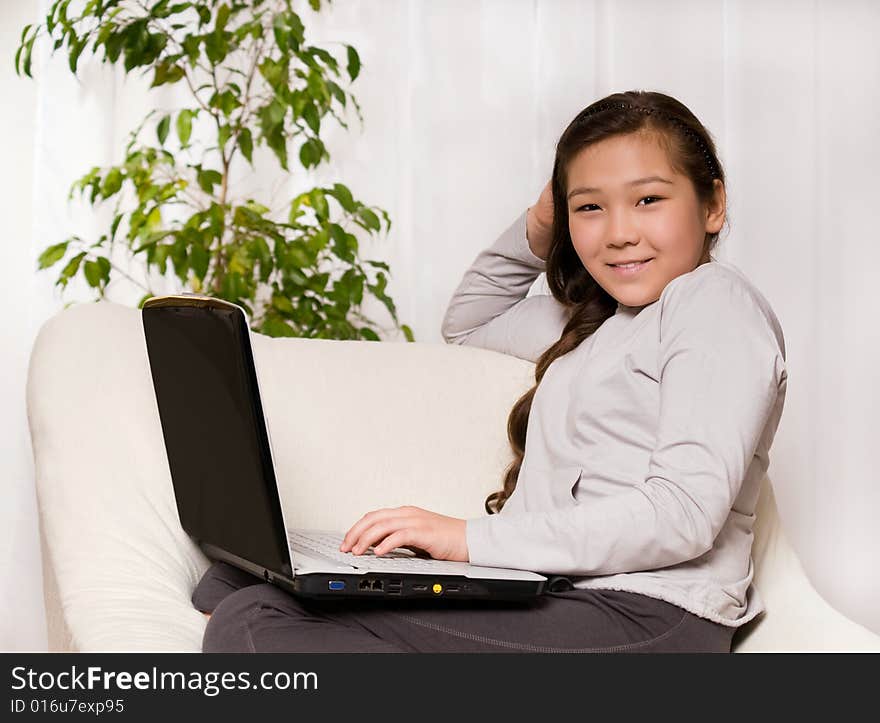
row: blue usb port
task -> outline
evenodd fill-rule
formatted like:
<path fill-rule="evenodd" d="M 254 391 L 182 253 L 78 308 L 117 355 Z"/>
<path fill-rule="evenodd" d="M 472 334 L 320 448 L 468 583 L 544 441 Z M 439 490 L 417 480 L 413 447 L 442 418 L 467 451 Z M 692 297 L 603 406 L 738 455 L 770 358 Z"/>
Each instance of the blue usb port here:
<path fill-rule="evenodd" d="M 328 584 L 330 590 L 345 590 L 345 582 L 340 580 L 331 580 Z"/>

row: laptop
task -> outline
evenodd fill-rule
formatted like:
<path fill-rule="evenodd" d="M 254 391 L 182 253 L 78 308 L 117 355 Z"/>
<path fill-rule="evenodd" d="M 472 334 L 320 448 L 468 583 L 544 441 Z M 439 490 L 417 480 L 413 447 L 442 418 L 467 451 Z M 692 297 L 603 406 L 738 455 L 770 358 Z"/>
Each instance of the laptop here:
<path fill-rule="evenodd" d="M 220 299 L 189 293 L 152 297 L 143 303 L 142 320 L 154 388 L 179 517 L 183 528 L 208 557 L 226 562 L 298 596 L 321 599 L 338 598 L 527 599 L 543 594 L 548 578 L 534 572 L 434 559 L 401 546 L 378 557 L 371 547 L 360 555 L 338 551 L 345 532 L 316 529 L 289 529 L 285 523 L 274 467 L 271 440 L 263 409 L 247 314 L 241 306 Z"/>

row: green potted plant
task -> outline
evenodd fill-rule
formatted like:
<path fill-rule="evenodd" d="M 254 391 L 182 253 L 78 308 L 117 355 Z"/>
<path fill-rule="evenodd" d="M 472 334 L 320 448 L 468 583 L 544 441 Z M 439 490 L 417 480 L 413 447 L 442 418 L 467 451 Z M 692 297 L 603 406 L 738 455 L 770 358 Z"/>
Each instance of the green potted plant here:
<path fill-rule="evenodd" d="M 285 172 L 294 163 L 308 170 L 331 158 L 320 136 L 322 120 L 329 114 L 347 129 L 342 115 L 350 101 L 363 123 L 360 107 L 346 87 L 358 77 L 361 65 L 356 49 L 345 43 L 344 76 L 341 61 L 326 49 L 306 44 L 304 24 L 289 0 L 87 0 L 75 16 L 71 0 L 55 0 L 43 23 L 25 26 L 15 60 L 16 72 L 30 76 L 34 44 L 42 36 L 53 42 L 52 51 L 66 49 L 72 73 L 87 47 L 102 63 L 123 65 L 126 74 L 136 70 L 153 78 L 151 88 L 180 83 L 191 103 L 168 112 L 151 112 L 131 134 L 122 163 L 104 168 L 94 167 L 71 187 L 92 205 L 115 202 L 112 224 L 98 240 L 90 243 L 76 235 L 50 246 L 38 257 L 40 270 L 63 263 L 56 285 L 63 289 L 79 273 L 102 299 L 112 275 L 125 272 L 110 262 L 114 245 L 124 243 L 132 257 L 143 254 L 148 268 L 165 275 L 170 263 L 183 288 L 232 301 L 248 311 L 254 331 L 271 336 L 380 340 L 372 321 L 360 312 L 365 292 L 380 300 L 409 342 L 414 340 L 411 328 L 399 322 L 393 300 L 385 293 L 390 267 L 381 261 L 360 259 L 354 226 L 369 234 L 388 233 L 392 224 L 385 210 L 363 204 L 341 182 L 299 193 L 279 210 L 236 193 L 231 173 L 236 164 L 253 163 L 255 148 L 266 146 Z M 313 11 L 321 10 L 321 0 L 308 0 Z M 139 306 L 154 294 L 147 285 Z"/>

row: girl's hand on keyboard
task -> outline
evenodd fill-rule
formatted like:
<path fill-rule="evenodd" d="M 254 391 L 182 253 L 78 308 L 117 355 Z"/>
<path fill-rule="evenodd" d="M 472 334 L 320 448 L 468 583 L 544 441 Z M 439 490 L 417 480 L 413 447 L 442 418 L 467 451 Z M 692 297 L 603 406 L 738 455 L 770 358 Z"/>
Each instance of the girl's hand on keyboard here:
<path fill-rule="evenodd" d="M 466 520 L 443 515 L 413 506 L 403 506 L 396 508 L 387 508 L 368 512 L 349 529 L 340 546 L 340 551 L 359 555 L 372 545 L 377 556 L 399 547 L 419 548 L 435 559 L 465 562 L 469 561 L 466 539 Z"/>

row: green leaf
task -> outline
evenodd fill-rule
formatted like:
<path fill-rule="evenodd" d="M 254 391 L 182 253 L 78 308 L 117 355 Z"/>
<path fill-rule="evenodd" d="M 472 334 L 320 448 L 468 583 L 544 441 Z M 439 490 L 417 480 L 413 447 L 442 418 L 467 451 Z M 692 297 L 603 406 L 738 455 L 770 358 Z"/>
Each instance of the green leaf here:
<path fill-rule="evenodd" d="M 62 259 L 66 253 L 68 246 L 72 239 L 53 245 L 44 250 L 38 259 L 38 269 L 42 269 L 50 267 Z"/>
<path fill-rule="evenodd" d="M 224 149 L 226 144 L 228 141 L 232 134 L 232 127 L 229 125 L 221 125 L 218 131 L 218 145 L 220 149 Z"/>
<path fill-rule="evenodd" d="M 177 133 L 182 145 L 187 145 L 191 136 L 192 126 L 193 111 L 185 109 L 179 113 L 176 124 Z"/>
<path fill-rule="evenodd" d="M 200 279 L 204 279 L 206 275 L 209 264 L 210 258 L 208 253 L 204 246 L 200 243 L 196 242 L 190 246 L 190 264 L 196 276 Z"/>
<path fill-rule="evenodd" d="M 124 66 L 126 73 L 130 72 L 133 68 L 149 62 L 145 55 L 150 38 L 147 24 L 148 19 L 144 17 L 133 21 L 123 29 L 125 58 L 124 62 Z"/>
<path fill-rule="evenodd" d="M 288 83 L 289 74 L 287 62 L 276 62 L 270 58 L 266 58 L 260 63 L 259 67 L 260 73 L 271 87 L 277 90 L 281 86 L 286 86 Z"/>
<path fill-rule="evenodd" d="M 328 273 L 322 273 L 318 274 L 314 274 L 308 278 L 307 283 L 308 288 L 317 293 L 323 294 L 326 293 L 330 274 Z"/>
<path fill-rule="evenodd" d="M 319 221 L 326 222 L 329 217 L 329 206 L 324 192 L 321 189 L 317 188 L 309 191 L 309 198 L 312 206 Z"/>
<path fill-rule="evenodd" d="M 70 45 L 69 66 L 72 73 L 76 73 L 79 58 L 87 43 L 87 38 L 83 38 L 81 41 L 71 40 Z"/>
<path fill-rule="evenodd" d="M 388 212 L 382 209 L 378 209 L 381 213 L 386 223 L 386 232 L 390 232 L 392 225 Z"/>
<path fill-rule="evenodd" d="M 290 314 L 294 314 L 294 308 L 289 298 L 275 294 L 272 298 L 272 306 L 279 311 Z"/>
<path fill-rule="evenodd" d="M 276 15 L 273 21 L 273 30 L 279 49 L 284 53 L 291 52 L 296 53 L 304 38 L 304 27 L 298 15 L 293 10 Z"/>
<path fill-rule="evenodd" d="M 237 247 L 229 260 L 228 265 L 229 270 L 249 279 L 253 277 L 253 262 L 248 256 L 246 249 Z"/>
<path fill-rule="evenodd" d="M 303 109 L 302 115 L 308 125 L 316 135 L 320 132 L 320 120 L 318 112 L 313 103 L 307 103 Z"/>
<path fill-rule="evenodd" d="M 269 213 L 270 209 L 266 206 L 252 200 L 248 200 L 245 207 L 252 211 L 261 216 L 264 216 Z"/>
<path fill-rule="evenodd" d="M 25 47 L 23 41 L 16 52 L 14 63 L 16 74 L 20 74 L 20 57 Z M 26 31 L 28 26 L 26 26 Z M 57 47 L 54 49 L 57 50 Z"/>
<path fill-rule="evenodd" d="M 286 107 L 277 98 L 261 110 L 261 116 L 265 126 L 273 127 L 283 123 L 286 113 Z"/>
<path fill-rule="evenodd" d="M 350 233 L 347 233 L 346 235 L 349 248 L 352 249 L 353 253 L 357 252 L 359 247 L 357 237 Z"/>
<path fill-rule="evenodd" d="M 343 260 L 352 263 L 355 261 L 354 247 L 349 243 L 349 236 L 339 224 L 330 224 L 330 232 L 334 242 L 333 250 L 336 255 Z"/>
<path fill-rule="evenodd" d="M 160 206 L 155 206 L 150 212 L 146 219 L 145 228 L 148 231 L 152 231 L 162 223 Z"/>
<path fill-rule="evenodd" d="M 336 75 L 338 75 L 338 63 L 335 57 L 330 53 L 324 49 L 319 47 L 309 47 L 307 50 L 314 56 L 316 56 L 321 59 L 328 68 Z"/>
<path fill-rule="evenodd" d="M 348 63 L 347 68 L 348 73 L 352 82 L 358 77 L 361 66 L 359 55 L 353 46 L 348 45 L 347 48 Z"/>
<path fill-rule="evenodd" d="M 27 45 L 26 38 L 28 32 L 32 26 L 32 24 L 27 24 L 23 29 L 20 40 L 20 45 L 15 56 L 15 66 L 16 74 L 20 74 L 20 67 L 19 62 L 21 54 L 25 50 Z M 51 27 L 49 30 L 51 36 Z"/>
<path fill-rule="evenodd" d="M 276 43 L 283 54 L 289 50 L 288 42 L 288 34 L 286 18 L 284 14 L 279 14 L 274 17 L 273 22 L 273 31 Z"/>
<path fill-rule="evenodd" d="M 225 29 L 227 23 L 230 15 L 230 9 L 228 5 L 224 4 L 219 7 L 217 14 L 217 18 L 215 26 L 215 32 L 219 32 Z"/>
<path fill-rule="evenodd" d="M 375 213 L 373 213 L 369 208 L 363 208 L 358 211 L 361 218 L 369 229 L 378 231 L 382 228 L 379 220 Z"/>
<path fill-rule="evenodd" d="M 236 108 L 241 107 L 241 103 L 231 90 L 226 90 L 222 93 L 215 93 L 209 101 L 209 106 L 220 109 L 227 118 Z"/>
<path fill-rule="evenodd" d="M 158 245 L 159 246 L 151 246 L 147 253 L 147 258 L 149 262 L 158 267 L 163 274 L 165 274 L 167 270 L 167 257 L 171 247 Z"/>
<path fill-rule="evenodd" d="M 331 96 L 324 77 L 320 70 L 316 71 L 314 70 L 308 74 L 307 84 L 307 88 L 312 98 L 319 101 L 329 104 L 331 100 Z"/>
<path fill-rule="evenodd" d="M 272 133 L 266 136 L 266 142 L 275 154 L 278 159 L 280 164 L 284 170 L 288 170 L 288 162 L 286 138 L 283 132 L 283 127 L 279 125 L 274 127 Z"/>
<path fill-rule="evenodd" d="M 344 184 L 336 183 L 330 193 L 335 197 L 345 211 L 349 213 L 355 212 L 359 206 L 354 200 L 350 191 Z"/>
<path fill-rule="evenodd" d="M 405 336 L 409 342 L 414 342 L 414 335 L 411 328 L 407 325 L 404 324 L 399 327 L 404 332 Z"/>
<path fill-rule="evenodd" d="M 385 290 L 387 282 L 387 278 L 384 273 L 380 272 L 377 275 L 377 282 L 373 285 L 368 285 L 368 287 L 373 293 L 375 297 L 383 303 L 396 323 L 398 322 L 395 305 L 392 299 L 385 294 Z"/>
<path fill-rule="evenodd" d="M 201 40 L 200 36 L 192 35 L 187 35 L 182 42 L 182 46 L 189 60 L 191 65 L 194 65 L 198 59 L 200 54 L 200 44 Z"/>
<path fill-rule="evenodd" d="M 110 239 L 111 243 L 115 238 L 119 225 L 123 217 L 123 213 L 120 213 L 115 216 L 113 221 L 111 225 L 111 230 Z"/>
<path fill-rule="evenodd" d="M 311 266 L 312 261 L 300 245 L 291 244 L 287 249 L 285 260 L 293 263 L 294 267 L 301 269 Z M 323 284 L 320 289 L 321 290 L 325 289 L 324 288 Z"/>
<path fill-rule="evenodd" d="M 241 274 L 233 272 L 228 272 L 224 277 L 221 286 L 221 291 L 224 298 L 234 301 L 238 300 L 248 292 Z"/>
<path fill-rule="evenodd" d="M 299 156 L 300 160 L 304 167 L 308 168 L 319 165 L 321 154 L 319 143 L 316 139 L 309 139 L 303 143 L 300 149 Z"/>
<path fill-rule="evenodd" d="M 373 341 L 380 341 L 380 338 L 373 330 L 366 327 L 363 327 L 359 329 L 362 338 Z"/>
<path fill-rule="evenodd" d="M 181 66 L 173 65 L 166 61 L 159 64 L 155 67 L 154 79 L 150 87 L 155 87 L 167 84 L 171 84 L 175 83 L 183 78 L 185 74 L 184 70 Z"/>
<path fill-rule="evenodd" d="M 32 77 L 31 70 L 31 64 L 33 47 L 36 34 L 34 34 L 27 43 L 24 55 L 23 66 L 24 72 L 27 76 Z"/>
<path fill-rule="evenodd" d="M 117 167 L 113 167 L 108 172 L 101 186 L 101 195 L 106 198 L 113 195 L 119 191 L 122 185 L 123 177 L 121 170 Z"/>
<path fill-rule="evenodd" d="M 262 237 L 254 239 L 251 248 L 251 256 L 260 262 L 260 281 L 265 284 L 274 270 L 275 266 L 273 257 L 268 245 Z"/>
<path fill-rule="evenodd" d="M 170 115 L 165 115 L 159 122 L 157 125 L 157 135 L 160 145 L 164 145 L 166 139 L 168 135 L 170 126 Z"/>
<path fill-rule="evenodd" d="M 253 154 L 253 141 L 251 131 L 246 128 L 241 131 L 238 140 L 239 146 L 244 156 L 251 165 L 253 165 L 252 152 Z"/>
<path fill-rule="evenodd" d="M 210 62 L 215 66 L 221 64 L 225 58 L 228 51 L 228 45 L 222 34 L 212 33 L 204 37 L 204 42 L 205 52 Z"/>
<path fill-rule="evenodd" d="M 340 104 L 344 107 L 346 106 L 346 96 L 344 91 L 339 85 L 329 80 L 327 84 L 331 92 Z"/>
<path fill-rule="evenodd" d="M 89 286 L 95 288 L 99 287 L 102 277 L 102 270 L 100 265 L 95 261 L 86 261 L 84 265 L 84 273 Z"/>
<path fill-rule="evenodd" d="M 170 249 L 169 254 L 172 259 L 175 273 L 185 284 L 187 277 L 187 248 L 182 238 L 177 238 L 175 242 L 168 247 Z"/>
<path fill-rule="evenodd" d="M 210 228 L 215 237 L 220 237 L 224 231 L 225 225 L 225 207 L 213 201 L 208 211 L 209 223 Z"/>
<path fill-rule="evenodd" d="M 197 179 L 200 186 L 206 193 L 213 194 L 213 186 L 222 182 L 222 174 L 214 169 L 209 169 L 207 170 L 200 170 L 197 175 Z"/>
<path fill-rule="evenodd" d="M 158 0 L 149 11 L 150 17 L 161 18 L 166 18 L 170 13 L 168 6 L 167 8 L 169 0 Z"/>
<path fill-rule="evenodd" d="M 110 275 L 111 271 L 111 264 L 108 258 L 102 257 L 98 257 L 97 262 L 99 266 L 101 274 L 101 280 L 106 284 L 109 280 Z"/>
<path fill-rule="evenodd" d="M 62 285 L 66 286 L 67 281 L 73 277 L 77 272 L 83 259 L 87 254 L 87 252 L 81 252 L 73 257 L 66 265 L 62 271 L 59 280 L 63 279 Z"/>
<path fill-rule="evenodd" d="M 262 326 L 263 333 L 271 337 L 295 337 L 296 333 L 288 323 L 274 314 L 267 314 Z"/>

